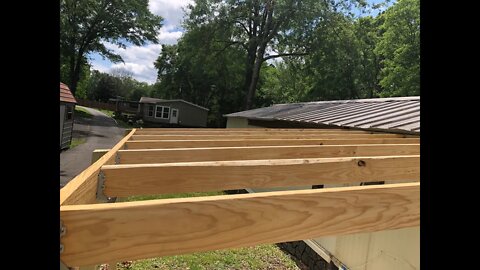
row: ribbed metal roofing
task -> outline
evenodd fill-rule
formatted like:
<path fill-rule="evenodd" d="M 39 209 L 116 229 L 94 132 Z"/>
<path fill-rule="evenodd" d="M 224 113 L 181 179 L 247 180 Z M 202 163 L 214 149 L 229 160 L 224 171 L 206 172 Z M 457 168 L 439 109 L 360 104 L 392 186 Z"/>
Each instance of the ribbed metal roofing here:
<path fill-rule="evenodd" d="M 319 124 L 324 125 L 374 130 L 405 131 L 416 133 L 420 133 L 420 97 L 417 96 L 413 97 L 382 98 L 370 99 L 323 101 L 273 105 L 269 107 L 261 108 L 224 115 L 227 117 L 236 117 L 259 120 L 277 120 Z"/>
<path fill-rule="evenodd" d="M 75 98 L 72 94 L 68 86 L 63 83 L 60 82 L 60 101 L 71 103 L 77 103 L 76 99 Z"/>

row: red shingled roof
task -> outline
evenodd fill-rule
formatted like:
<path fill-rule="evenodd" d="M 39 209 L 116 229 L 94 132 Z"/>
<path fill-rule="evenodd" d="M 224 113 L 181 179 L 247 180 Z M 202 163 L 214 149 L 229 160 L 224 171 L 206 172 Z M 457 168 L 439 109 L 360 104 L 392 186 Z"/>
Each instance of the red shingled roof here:
<path fill-rule="evenodd" d="M 75 98 L 72 94 L 70 90 L 66 84 L 60 82 L 60 101 L 72 103 L 77 103 L 76 99 Z"/>

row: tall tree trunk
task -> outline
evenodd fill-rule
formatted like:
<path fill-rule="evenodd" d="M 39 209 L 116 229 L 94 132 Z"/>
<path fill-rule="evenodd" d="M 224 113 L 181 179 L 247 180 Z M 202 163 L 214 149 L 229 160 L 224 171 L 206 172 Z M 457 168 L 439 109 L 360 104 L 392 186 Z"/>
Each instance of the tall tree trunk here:
<path fill-rule="evenodd" d="M 266 43 L 263 43 L 258 50 L 255 61 L 252 71 L 252 75 L 248 89 L 246 103 L 245 109 L 248 110 L 252 107 L 253 103 L 253 100 L 256 92 L 256 88 L 258 83 L 261 66 L 263 62 L 263 56 L 265 52 L 266 47 Z"/>
<path fill-rule="evenodd" d="M 74 59 L 74 65 L 71 66 L 70 71 L 70 83 L 69 87 L 73 95 L 75 95 L 79 79 L 80 76 L 81 62 L 79 59 Z M 75 56 L 71 57 L 74 58 L 75 58 Z"/>
<path fill-rule="evenodd" d="M 80 78 L 80 72 L 82 67 L 83 53 L 84 53 L 82 49 L 80 49 L 76 56 L 72 56 L 77 58 L 72 61 L 76 64 L 72 65 L 74 66 L 73 72 L 69 75 L 71 75 L 71 85 L 69 86 L 71 91 L 74 96 L 77 88 L 78 82 Z"/>
<path fill-rule="evenodd" d="M 76 87 L 76 81 L 74 80 L 75 68 L 75 53 L 71 54 L 69 61 L 70 61 L 69 66 L 69 85 L 68 85 L 73 95 L 75 95 Z"/>
<path fill-rule="evenodd" d="M 258 47 L 258 43 L 252 40 L 251 40 L 248 48 L 246 65 L 245 68 L 245 80 L 244 85 L 245 93 L 249 92 L 250 85 L 252 80 L 253 72 L 255 64 L 257 48 Z M 249 107 L 249 105 L 246 105 L 249 103 L 248 98 L 248 93 L 247 95 L 245 101 L 245 107 L 247 111 Z"/>

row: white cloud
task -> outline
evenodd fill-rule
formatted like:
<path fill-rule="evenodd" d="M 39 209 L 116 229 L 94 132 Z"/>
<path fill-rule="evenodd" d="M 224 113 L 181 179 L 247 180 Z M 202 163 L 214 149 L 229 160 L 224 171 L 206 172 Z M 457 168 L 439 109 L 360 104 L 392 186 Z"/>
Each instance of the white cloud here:
<path fill-rule="evenodd" d="M 160 44 L 167 44 L 171 45 L 172 44 L 176 44 L 178 40 L 181 36 L 183 32 L 181 31 L 175 31 L 167 32 L 167 30 L 165 30 L 161 29 L 158 37 Z"/>
<path fill-rule="evenodd" d="M 154 63 L 161 51 L 161 44 L 151 44 L 143 46 L 132 46 L 125 48 L 120 48 L 111 43 L 105 42 L 104 45 L 122 57 L 125 63 L 110 63 L 109 67 L 107 68 L 103 65 L 93 62 L 93 68 L 103 72 L 109 72 L 113 69 L 120 68 L 130 71 L 135 79 L 153 84 L 156 80 L 157 71 L 154 67 Z"/>
<path fill-rule="evenodd" d="M 149 66 L 144 65 L 135 63 L 128 63 L 126 62 L 125 64 L 121 63 L 118 63 L 111 66 L 111 69 L 121 68 L 131 72 L 132 73 L 134 78 L 140 81 L 142 81 L 150 83 L 154 83 L 156 80 L 157 74 L 157 70 L 153 68 L 153 63 L 151 67 Z"/>
<path fill-rule="evenodd" d="M 171 25 L 180 26 L 182 20 L 184 15 L 182 8 L 188 6 L 186 5 L 191 4 L 194 2 L 191 0 L 149 0 L 149 8 L 152 13 L 158 15 L 162 16 L 164 19 L 164 25 L 166 26 Z"/>
<path fill-rule="evenodd" d="M 166 44 L 171 45 L 177 43 L 183 32 L 181 26 L 181 22 L 185 11 L 181 9 L 194 1 L 188 0 L 179 0 L 175 1 L 163 0 L 149 0 L 149 8 L 151 12 L 164 18 L 164 23 L 158 35 L 159 44 L 150 44 L 142 46 L 129 46 L 124 49 L 118 47 L 112 43 L 104 42 L 105 46 L 121 56 L 125 63 L 117 63 L 115 64 L 97 60 L 92 61 L 93 68 L 102 72 L 109 72 L 113 69 L 118 68 L 122 68 L 133 73 L 133 77 L 137 80 L 152 83 L 156 82 L 157 71 L 154 67 L 154 63 L 161 51 L 161 44 Z"/>

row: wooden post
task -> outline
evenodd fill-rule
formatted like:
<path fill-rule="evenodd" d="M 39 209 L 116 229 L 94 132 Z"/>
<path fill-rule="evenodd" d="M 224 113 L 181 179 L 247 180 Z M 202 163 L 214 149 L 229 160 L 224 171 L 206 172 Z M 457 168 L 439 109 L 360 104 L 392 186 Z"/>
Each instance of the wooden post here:
<path fill-rule="evenodd" d="M 95 163 L 95 162 L 108 152 L 111 149 L 95 149 L 92 153 L 92 157 L 91 164 Z"/>

